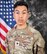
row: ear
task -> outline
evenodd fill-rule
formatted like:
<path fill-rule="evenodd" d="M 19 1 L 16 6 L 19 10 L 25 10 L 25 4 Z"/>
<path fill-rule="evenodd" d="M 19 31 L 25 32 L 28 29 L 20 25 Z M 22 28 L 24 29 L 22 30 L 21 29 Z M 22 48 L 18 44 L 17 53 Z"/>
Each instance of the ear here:
<path fill-rule="evenodd" d="M 31 16 L 31 12 L 28 12 L 28 18 L 32 17 Z"/>
<path fill-rule="evenodd" d="M 31 16 L 31 12 L 29 10 L 29 19 Z"/>

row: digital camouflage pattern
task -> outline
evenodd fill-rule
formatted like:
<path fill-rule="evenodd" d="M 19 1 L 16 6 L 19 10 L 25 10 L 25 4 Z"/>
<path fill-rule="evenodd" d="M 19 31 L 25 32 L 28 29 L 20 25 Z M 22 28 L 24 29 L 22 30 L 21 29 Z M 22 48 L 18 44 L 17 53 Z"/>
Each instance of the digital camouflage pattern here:
<path fill-rule="evenodd" d="M 33 45 L 34 47 L 34 54 L 36 54 L 38 53 L 39 54 L 45 54 L 44 51 L 44 45 L 45 43 L 40 33 L 36 30 L 30 26 L 25 27 L 27 28 L 21 29 L 16 29 L 16 27 L 15 27 L 8 32 L 7 35 L 5 42 L 6 44 L 6 50 L 7 54 L 33 54 Z M 36 46 L 38 46 L 38 51 L 36 48 Z M 37 51 L 37 53 L 36 53 L 36 49 Z"/>

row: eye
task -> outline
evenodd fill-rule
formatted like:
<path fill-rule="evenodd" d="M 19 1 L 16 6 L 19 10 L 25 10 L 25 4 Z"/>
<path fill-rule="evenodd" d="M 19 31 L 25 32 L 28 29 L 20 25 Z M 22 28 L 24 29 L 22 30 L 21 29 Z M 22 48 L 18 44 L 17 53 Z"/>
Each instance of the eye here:
<path fill-rule="evenodd" d="M 17 11 L 14 13 L 19 14 L 19 12 Z"/>
<path fill-rule="evenodd" d="M 23 14 L 26 14 L 26 12 L 23 12 Z"/>
<path fill-rule="evenodd" d="M 26 12 L 23 12 L 23 14 L 26 14 Z"/>
<path fill-rule="evenodd" d="M 14 13 L 19 14 L 19 11 L 17 10 L 14 11 L 16 12 Z"/>

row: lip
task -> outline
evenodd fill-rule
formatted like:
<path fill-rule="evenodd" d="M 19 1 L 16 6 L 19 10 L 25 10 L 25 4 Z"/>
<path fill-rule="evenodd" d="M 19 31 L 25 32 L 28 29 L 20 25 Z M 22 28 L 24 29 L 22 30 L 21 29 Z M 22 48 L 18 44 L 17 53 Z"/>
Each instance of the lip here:
<path fill-rule="evenodd" d="M 23 22 L 23 20 L 18 20 L 19 22 Z"/>

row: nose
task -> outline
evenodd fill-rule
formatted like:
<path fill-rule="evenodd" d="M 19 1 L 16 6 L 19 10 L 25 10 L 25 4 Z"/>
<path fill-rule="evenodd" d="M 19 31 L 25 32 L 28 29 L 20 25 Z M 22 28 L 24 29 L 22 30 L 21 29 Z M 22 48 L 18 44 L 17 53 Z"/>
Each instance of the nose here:
<path fill-rule="evenodd" d="M 23 16 L 23 14 L 21 12 L 19 16 L 21 19 Z"/>

